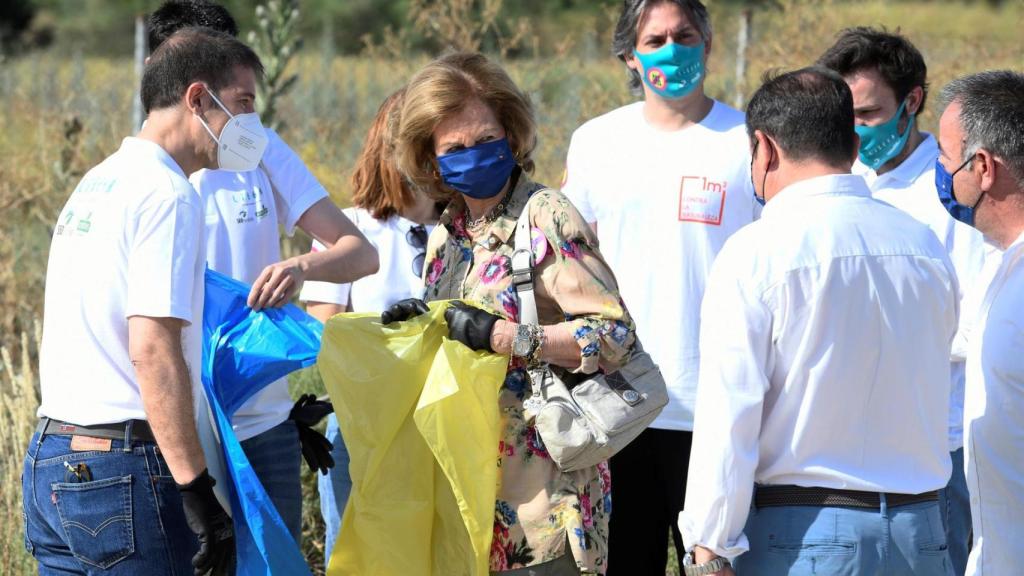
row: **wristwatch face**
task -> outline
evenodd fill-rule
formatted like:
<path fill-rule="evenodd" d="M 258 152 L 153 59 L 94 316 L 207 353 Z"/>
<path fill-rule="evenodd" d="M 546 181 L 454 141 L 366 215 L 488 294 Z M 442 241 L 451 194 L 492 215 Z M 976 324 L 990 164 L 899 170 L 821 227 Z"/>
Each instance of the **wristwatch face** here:
<path fill-rule="evenodd" d="M 521 324 L 517 327 L 517 331 L 513 343 L 512 351 L 514 356 L 520 357 L 524 357 L 529 354 L 531 346 L 531 337 L 529 327 Z"/>

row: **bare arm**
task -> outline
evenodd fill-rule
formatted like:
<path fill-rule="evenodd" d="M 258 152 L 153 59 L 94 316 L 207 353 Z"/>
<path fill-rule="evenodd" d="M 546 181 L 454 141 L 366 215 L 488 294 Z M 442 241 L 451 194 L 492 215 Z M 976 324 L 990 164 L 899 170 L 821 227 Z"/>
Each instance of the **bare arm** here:
<path fill-rule="evenodd" d="M 183 355 L 181 337 L 183 323 L 180 319 L 133 316 L 128 319 L 129 337 L 129 354 L 134 368 L 147 418 L 161 452 L 164 456 L 176 484 L 188 484 L 206 468 L 205 458 L 196 432 L 191 379 Z"/>
<path fill-rule="evenodd" d="M 331 303 L 309 301 L 306 305 L 306 312 L 324 324 L 332 316 L 348 311 L 347 306 Z"/>
<path fill-rule="evenodd" d="M 350 220 L 326 197 L 311 206 L 297 221 L 297 226 L 329 248 L 325 251 L 306 253 L 266 267 L 254 283 L 248 299 L 248 305 L 257 310 L 266 306 L 280 306 L 289 301 L 305 280 L 325 281 L 335 283 L 348 283 L 376 272 L 380 268 L 376 250 Z"/>

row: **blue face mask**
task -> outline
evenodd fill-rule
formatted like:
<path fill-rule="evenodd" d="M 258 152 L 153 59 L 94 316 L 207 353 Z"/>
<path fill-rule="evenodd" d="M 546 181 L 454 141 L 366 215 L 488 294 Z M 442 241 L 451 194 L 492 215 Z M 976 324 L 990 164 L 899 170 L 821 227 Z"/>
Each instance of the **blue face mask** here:
<path fill-rule="evenodd" d="M 855 126 L 855 130 L 860 138 L 859 158 L 861 162 L 874 171 L 896 156 L 903 150 L 909 138 L 914 121 L 915 115 L 910 113 L 907 125 L 902 135 L 898 131 L 898 125 L 906 106 L 905 99 L 891 120 L 876 126 Z"/>
<path fill-rule="evenodd" d="M 953 181 L 954 175 L 967 166 L 973 160 L 974 154 L 956 170 L 952 174 L 947 171 L 937 157 L 935 164 L 935 180 L 938 197 L 949 214 L 955 219 L 972 226 L 974 221 L 974 209 L 981 200 L 980 196 L 974 206 L 967 206 L 959 203 L 954 196 Z"/>
<path fill-rule="evenodd" d="M 653 52 L 642 54 L 634 50 L 634 54 L 642 68 L 640 72 L 645 84 L 658 95 L 670 99 L 678 99 L 689 95 L 701 82 L 705 73 L 703 61 L 705 46 L 703 42 L 695 46 L 689 46 L 673 43 L 668 44 Z"/>
<path fill-rule="evenodd" d="M 516 165 L 514 156 L 505 137 L 437 157 L 441 177 L 444 183 L 451 188 L 471 198 L 480 199 L 492 198 L 501 192 Z"/>

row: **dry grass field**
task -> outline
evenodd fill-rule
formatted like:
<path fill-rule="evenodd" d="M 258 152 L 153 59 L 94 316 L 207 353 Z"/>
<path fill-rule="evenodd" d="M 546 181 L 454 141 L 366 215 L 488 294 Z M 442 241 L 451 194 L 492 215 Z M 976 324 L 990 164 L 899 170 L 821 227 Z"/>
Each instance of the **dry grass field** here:
<path fill-rule="evenodd" d="M 130 131 L 131 103 L 135 79 L 128 47 L 124 59 L 103 59 L 43 52 L 0 62 L 0 251 L 0 487 L 0 574 L 12 576 L 34 572 L 34 564 L 24 551 L 19 476 L 38 401 L 37 356 L 47 255 L 52 223 L 83 172 L 113 151 Z M 992 68 L 1024 69 L 1024 48 L 1020 31 L 1024 22 L 1024 0 L 1013 0 L 997 12 L 983 3 L 782 0 L 776 7 L 754 12 L 747 73 L 740 91 L 750 94 L 764 70 L 796 68 L 811 63 L 843 26 L 883 25 L 906 33 L 925 54 L 934 91 L 959 74 Z M 360 56 L 338 57 L 312 40 L 294 64 L 300 82 L 281 104 L 279 114 L 286 124 L 282 132 L 342 206 L 347 203 L 347 178 L 364 133 L 380 101 L 426 61 L 426 56 L 391 58 L 384 46 Z M 608 55 L 610 38 L 569 32 L 555 50 L 505 62 L 514 79 L 533 97 L 539 118 L 540 142 L 537 154 L 537 180 L 553 185 L 560 181 L 566 149 L 573 130 L 584 121 L 634 99 L 627 91 L 622 66 Z M 713 0 L 710 4 L 715 31 L 707 89 L 710 94 L 731 103 L 736 92 L 736 13 Z M 313 478 L 308 476 L 306 550 L 312 566 L 322 567 L 322 535 Z M 315 374 L 307 372 L 295 377 L 296 388 L 315 389 L 319 384 Z M 286 252 L 309 248 L 306 238 L 285 239 Z M 920 122 L 929 129 L 936 125 L 935 108 L 927 108 Z M 607 29 L 607 22 L 580 22 L 579 30 Z"/>

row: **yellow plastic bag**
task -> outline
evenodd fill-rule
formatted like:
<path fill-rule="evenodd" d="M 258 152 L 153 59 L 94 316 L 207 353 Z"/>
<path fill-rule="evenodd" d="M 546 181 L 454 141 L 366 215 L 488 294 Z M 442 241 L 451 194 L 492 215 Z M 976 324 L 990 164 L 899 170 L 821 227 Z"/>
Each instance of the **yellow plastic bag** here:
<path fill-rule="evenodd" d="M 420 575 L 487 575 L 497 484 L 497 454 L 500 420 L 497 397 L 508 365 L 508 357 L 474 351 L 448 338 L 443 314 L 448 302 L 434 302 L 429 313 L 404 322 L 383 326 L 376 314 L 342 314 L 326 322 L 318 365 L 334 407 L 351 461 L 352 491 L 346 507 L 343 523 L 329 563 L 329 575 L 415 576 Z"/>

